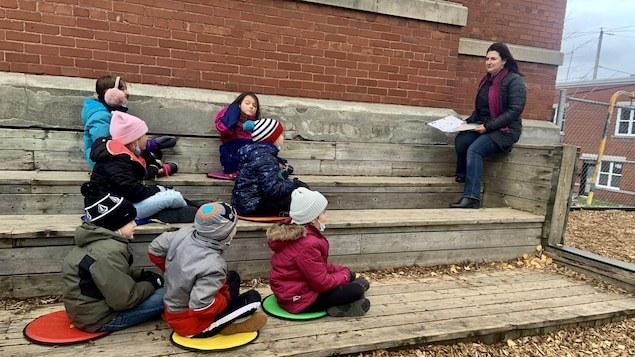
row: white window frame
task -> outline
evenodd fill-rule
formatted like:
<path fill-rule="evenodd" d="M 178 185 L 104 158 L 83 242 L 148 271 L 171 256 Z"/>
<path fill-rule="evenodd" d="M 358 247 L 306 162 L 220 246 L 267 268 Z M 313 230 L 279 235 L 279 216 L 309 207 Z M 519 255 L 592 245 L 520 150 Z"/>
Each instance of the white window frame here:
<path fill-rule="evenodd" d="M 614 135 L 616 136 L 631 137 L 635 137 L 635 108 L 626 108 L 618 107 L 616 112 L 615 129 Z M 620 133 L 619 130 L 621 125 L 620 124 L 625 122 L 629 123 L 628 124 L 628 128 L 627 133 Z M 630 110 L 630 114 L 628 119 L 626 121 L 622 120 L 622 110 Z M 630 105 L 630 101 L 629 103 L 622 103 L 625 105 Z"/>
<path fill-rule="evenodd" d="M 602 164 L 600 167 L 600 169 L 596 178 L 596 186 L 602 188 L 610 190 L 620 190 L 619 184 L 618 186 L 612 185 L 612 183 L 615 179 L 619 177 L 619 181 L 621 185 L 622 173 L 615 173 L 614 170 L 617 164 L 620 166 L 620 172 L 623 167 L 623 162 L 608 161 L 604 160 L 600 163 L 603 164 L 609 163 L 609 171 L 602 171 Z M 607 184 L 602 186 L 600 178 L 603 175 L 607 175 Z"/>

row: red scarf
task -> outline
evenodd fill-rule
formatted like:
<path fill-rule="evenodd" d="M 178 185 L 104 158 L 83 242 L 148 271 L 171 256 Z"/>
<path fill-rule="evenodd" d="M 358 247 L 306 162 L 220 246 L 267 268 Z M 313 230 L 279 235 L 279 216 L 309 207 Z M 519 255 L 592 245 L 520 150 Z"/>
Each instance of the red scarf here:
<path fill-rule="evenodd" d="M 494 120 L 503 112 L 502 102 L 500 96 L 500 87 L 501 83 L 504 78 L 509 72 L 507 68 L 503 68 L 493 79 L 490 73 L 487 73 L 482 79 L 478 87 L 479 91 L 484 84 L 489 81 L 492 83 L 489 89 L 488 96 L 489 107 L 491 119 Z M 510 131 L 508 127 L 504 127 L 498 130 L 506 132 Z"/>

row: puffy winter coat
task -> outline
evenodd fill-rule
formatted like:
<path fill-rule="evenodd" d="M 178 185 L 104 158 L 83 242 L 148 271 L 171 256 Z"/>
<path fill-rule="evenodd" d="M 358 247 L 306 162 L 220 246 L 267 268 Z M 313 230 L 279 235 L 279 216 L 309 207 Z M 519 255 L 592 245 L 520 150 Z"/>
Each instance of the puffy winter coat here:
<path fill-rule="evenodd" d="M 231 203 L 240 215 L 245 215 L 255 212 L 261 200 L 269 198 L 278 197 L 289 195 L 297 186 L 293 179 L 281 179 L 278 174 L 279 168 L 278 148 L 272 144 L 259 142 L 244 146 L 239 150 L 240 162 L 239 170 L 232 193 Z"/>
<path fill-rule="evenodd" d="M 502 104 L 503 112 L 496 118 L 483 118 L 479 116 L 478 108 L 465 120 L 469 123 L 482 123 L 485 127 L 487 131 L 484 135 L 488 135 L 503 151 L 509 151 L 514 143 L 518 141 L 522 132 L 522 124 L 521 115 L 525 107 L 527 91 L 523 78 L 517 73 L 513 72 L 509 72 L 501 81 L 500 90 L 500 99 Z M 510 130 L 500 130 L 507 127 Z"/>
<path fill-rule="evenodd" d="M 62 271 L 64 287 L 63 294 L 65 309 L 72 323 L 80 329 L 91 332 L 95 331 L 116 317 L 119 311 L 130 309 L 147 299 L 155 290 L 152 284 L 147 281 L 137 281 L 140 277 L 140 270 L 131 268 L 133 261 L 133 254 L 128 244 L 129 240 L 116 233 L 88 222 L 84 223 L 76 229 L 74 241 L 76 245 L 65 258 L 62 265 Z"/>
<path fill-rule="evenodd" d="M 84 126 L 84 134 L 83 138 L 84 144 L 84 156 L 91 170 L 94 167 L 95 163 L 90 157 L 92 146 L 97 139 L 103 137 L 110 137 L 110 133 L 109 129 L 112 116 L 104 104 L 93 98 L 86 98 L 82 109 L 81 116 Z"/>
<path fill-rule="evenodd" d="M 271 258 L 270 286 L 277 299 L 278 304 L 289 313 L 299 313 L 314 303 L 317 299 L 319 294 L 332 290 L 339 286 L 350 282 L 350 272 L 347 267 L 328 263 L 329 243 L 319 230 L 312 225 L 303 226 L 289 223 L 291 219 L 287 219 L 284 223 L 278 223 L 269 228 L 267 232 L 268 245 L 274 252 Z"/>
<path fill-rule="evenodd" d="M 229 287 L 226 283 L 227 273 L 227 264 L 222 256 L 225 246 L 218 241 L 198 235 L 193 227 L 186 227 L 174 232 L 166 232 L 160 235 L 150 243 L 148 253 L 151 261 L 165 272 L 165 311 L 163 317 L 177 333 L 183 336 L 195 335 L 207 328 L 215 321 L 217 315 L 225 310 L 230 299 Z"/>
<path fill-rule="evenodd" d="M 216 128 L 220 134 L 220 138 L 223 143 L 236 139 L 246 139 L 251 140 L 251 132 L 243 130 L 243 121 L 240 120 L 241 114 L 239 104 L 232 104 L 229 106 L 225 107 L 219 112 L 215 118 L 215 124 Z M 245 117 L 246 120 L 256 120 L 252 117 Z"/>
<path fill-rule="evenodd" d="M 106 138 L 100 138 L 93 145 L 91 153 L 91 159 L 96 162 L 94 169 L 90 177 L 90 181 L 99 187 L 99 195 L 102 196 L 111 193 L 125 198 L 134 203 L 140 202 L 152 196 L 160 191 L 159 187 L 155 185 L 145 185 L 143 181 L 146 174 L 146 160 L 142 157 L 134 155 L 128 148 L 118 141 Z"/>

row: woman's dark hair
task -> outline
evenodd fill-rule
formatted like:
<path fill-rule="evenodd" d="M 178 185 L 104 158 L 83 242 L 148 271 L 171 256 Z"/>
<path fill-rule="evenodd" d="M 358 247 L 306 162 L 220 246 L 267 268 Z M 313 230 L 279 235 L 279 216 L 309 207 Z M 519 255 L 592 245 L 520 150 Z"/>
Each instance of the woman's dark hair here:
<path fill-rule="evenodd" d="M 243 92 L 230 104 L 236 104 L 240 105 L 246 96 L 250 96 L 254 98 L 256 102 L 256 107 L 255 120 L 259 120 L 260 118 L 260 107 L 259 100 L 255 93 L 251 92 Z"/>
<path fill-rule="evenodd" d="M 114 87 L 116 80 L 117 76 L 103 76 L 98 78 L 96 82 L 96 92 L 99 97 L 103 98 L 106 91 L 107 90 Z M 119 87 L 118 89 L 122 90 L 126 90 L 126 84 L 124 80 L 120 77 L 119 83 Z"/>
<path fill-rule="evenodd" d="M 517 62 L 516 62 L 507 46 L 503 43 L 494 43 L 487 48 L 487 52 L 494 51 L 498 52 L 501 57 L 501 59 L 506 61 L 505 66 L 509 71 L 517 73 L 522 76 L 518 68 Z"/>

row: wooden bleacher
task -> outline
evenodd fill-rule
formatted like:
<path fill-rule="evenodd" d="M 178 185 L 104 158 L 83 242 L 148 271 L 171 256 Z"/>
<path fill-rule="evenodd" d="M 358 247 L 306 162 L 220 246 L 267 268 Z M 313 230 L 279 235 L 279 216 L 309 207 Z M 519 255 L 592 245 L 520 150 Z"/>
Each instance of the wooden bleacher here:
<path fill-rule="evenodd" d="M 299 141 L 287 140 L 282 154 L 295 168 L 296 175 L 315 189 L 323 192 L 329 201 L 328 237 L 333 241 L 331 256 L 334 262 L 350 265 L 354 270 L 368 270 L 399 266 L 506 260 L 531 252 L 554 232 L 563 230 L 562 212 L 556 200 L 563 188 L 553 183 L 571 176 L 562 166 L 573 148 L 557 145 L 519 145 L 509 154 L 502 154 L 488 160 L 484 177 L 482 210 L 454 210 L 446 207 L 461 196 L 462 185 L 453 181 L 454 151 L 449 145 L 382 144 Z M 83 212 L 83 200 L 78 187 L 88 179 L 88 170 L 81 154 L 81 135 L 80 131 L 24 128 L 0 128 L 0 155 L 5 158 L 0 176 L 0 195 L 6 204 L 0 207 L 0 260 L 8 267 L 0 275 L 0 297 L 24 298 L 61 292 L 60 268 L 62 259 L 72 247 L 72 236 Z M 179 172 L 172 177 L 157 179 L 174 187 L 190 199 L 230 200 L 233 182 L 206 178 L 205 172 L 220 169 L 217 156 L 219 140 L 213 137 L 179 136 L 177 147 L 165 151 L 166 159 L 179 162 Z M 264 233 L 269 224 L 240 221 L 238 234 L 227 256 L 228 263 L 246 279 L 268 276 L 270 254 Z M 162 231 L 176 229 L 184 225 L 164 225 L 153 223 L 138 227 L 135 240 L 136 264 L 153 269 L 145 253 L 148 243 Z"/>
<path fill-rule="evenodd" d="M 284 119 L 286 141 L 281 154 L 295 167 L 295 174 L 329 199 L 328 237 L 331 242 L 331 260 L 361 272 L 392 267 L 500 261 L 534 253 L 537 245 L 562 242 L 578 151 L 542 138 L 540 125 L 526 127 L 521 142 L 508 154 L 499 154 L 486 160 L 481 210 L 458 210 L 446 208 L 461 196 L 463 186 L 453 180 L 455 157 L 450 137 L 426 127 L 426 122 L 448 114 L 448 110 L 339 104 L 262 97 L 273 117 Z M 536 271 L 498 271 L 451 277 L 423 277 L 413 280 L 374 282 L 368 295 L 372 305 L 369 315 L 353 319 L 324 318 L 310 322 L 289 322 L 271 318 L 255 342 L 234 351 L 222 352 L 227 356 L 322 356 L 468 339 L 495 341 L 569 326 L 611 321 L 635 314 L 635 300 L 619 294 L 597 294 L 591 286 L 551 273 Z M 91 94 L 94 81 L 57 78 L 53 81 L 30 77 L 7 80 L 0 93 L 9 86 L 18 110 L 8 114 L 0 131 L 0 264 L 0 298 L 24 298 L 61 293 L 60 263 L 72 246 L 74 228 L 79 225 L 83 207 L 79 186 L 88 179 L 88 168 L 82 156 L 82 128 L 78 115 L 84 97 Z M 210 116 L 235 96 L 178 89 L 174 92 L 134 85 L 133 113 L 147 120 L 152 135 L 176 134 L 178 146 L 165 152 L 166 159 L 179 163 L 179 172 L 173 177 L 158 179 L 193 199 L 230 200 L 232 182 L 206 178 L 205 172 L 219 170 L 218 137 L 212 129 Z M 21 329 L 33 318 L 64 307 L 58 303 L 22 314 L 0 311 L 0 325 L 7 334 L 0 344 L 0 355 L 25 356 L 92 354 L 114 355 L 123 352 L 132 356 L 168 356 L 190 354 L 168 343 L 170 329 L 163 321 L 148 322 L 83 345 L 55 348 L 32 345 L 21 336 Z M 269 224 L 239 221 L 239 233 L 225 255 L 230 267 L 249 280 L 268 277 L 270 252 L 264 233 Z M 177 229 L 187 224 L 162 225 L 154 223 L 138 226 L 133 244 L 137 266 L 153 268 L 145 253 L 149 242 L 161 232 Z M 263 296 L 269 293 L 267 285 L 257 286 Z M 342 130 L 340 122 L 348 120 L 349 127 Z M 349 117 L 341 108 L 351 106 Z"/>

